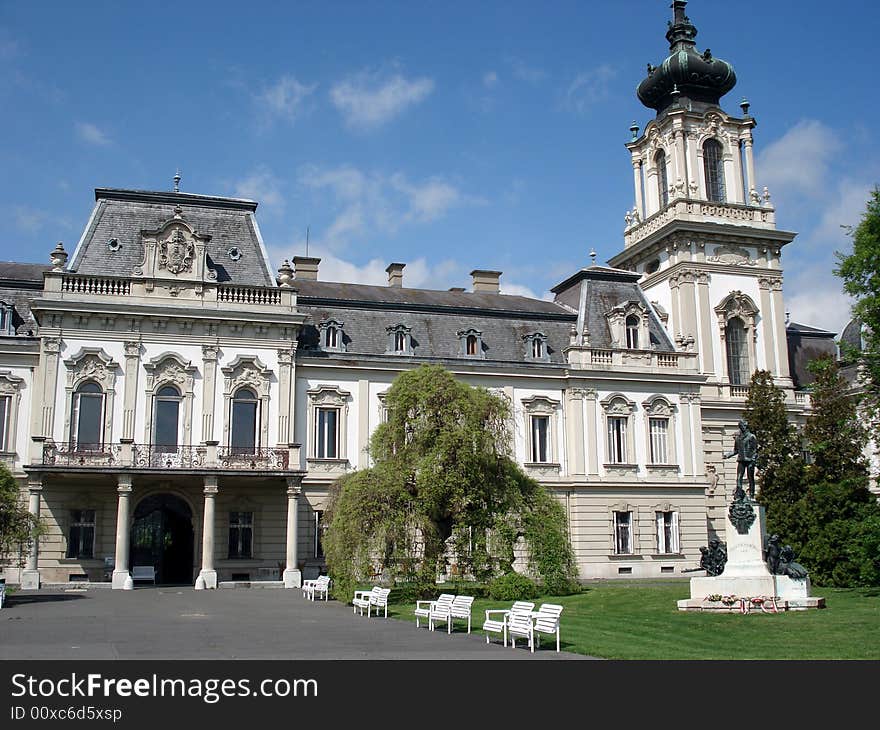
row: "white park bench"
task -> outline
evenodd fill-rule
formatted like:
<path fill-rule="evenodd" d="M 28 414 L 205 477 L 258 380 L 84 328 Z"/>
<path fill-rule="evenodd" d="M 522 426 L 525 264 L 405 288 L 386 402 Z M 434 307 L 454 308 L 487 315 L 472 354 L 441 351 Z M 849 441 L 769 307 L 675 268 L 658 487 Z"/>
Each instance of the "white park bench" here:
<path fill-rule="evenodd" d="M 530 615 L 534 608 L 535 603 L 526 601 L 515 601 L 510 609 L 490 609 L 485 611 L 486 619 L 482 628 L 486 635 L 486 644 L 490 643 L 490 634 L 495 633 L 502 634 L 505 648 L 507 644 L 507 628 L 509 615 L 513 612 L 525 612 Z"/>
<path fill-rule="evenodd" d="M 435 605 L 431 610 L 429 614 L 429 628 L 433 631 L 435 622 L 446 622 L 448 633 L 452 632 L 453 624 L 455 619 L 467 620 L 467 633 L 471 633 L 471 610 L 474 600 L 474 596 L 457 595 L 448 607 L 439 607 Z"/>
<path fill-rule="evenodd" d="M 361 611 L 361 616 L 366 608 L 368 618 L 370 616 L 372 607 L 376 607 L 377 616 L 380 608 L 384 607 L 384 614 L 387 619 L 387 606 L 390 589 L 376 586 L 369 591 L 356 591 L 353 600 L 353 612 Z"/>
<path fill-rule="evenodd" d="M 520 636 L 527 639 L 530 650 L 534 653 L 536 641 L 540 647 L 540 634 L 554 634 L 556 638 L 556 651 L 560 652 L 560 616 L 563 610 L 563 606 L 555 604 L 542 604 L 537 612 L 529 614 L 516 612 L 511 614 L 508 621 L 508 632 L 511 638 L 512 646 L 515 647 L 515 637 Z"/>
<path fill-rule="evenodd" d="M 131 573 L 132 582 L 141 581 L 147 581 L 155 584 L 156 577 L 155 568 L 150 565 L 143 565 L 139 566 L 132 566 Z"/>
<path fill-rule="evenodd" d="M 438 610 L 450 606 L 455 597 L 454 594 L 441 594 L 436 600 L 417 600 L 416 604 L 416 608 L 414 612 L 416 621 L 416 627 L 419 628 L 419 622 L 421 618 L 429 621 L 430 614 L 433 607 L 437 606 Z"/>
<path fill-rule="evenodd" d="M 303 582 L 302 588 L 303 596 L 314 602 L 316 594 L 319 597 L 323 596 L 324 601 L 328 599 L 328 595 L 330 583 L 330 578 L 326 575 L 322 575 L 315 579 L 310 579 Z"/>

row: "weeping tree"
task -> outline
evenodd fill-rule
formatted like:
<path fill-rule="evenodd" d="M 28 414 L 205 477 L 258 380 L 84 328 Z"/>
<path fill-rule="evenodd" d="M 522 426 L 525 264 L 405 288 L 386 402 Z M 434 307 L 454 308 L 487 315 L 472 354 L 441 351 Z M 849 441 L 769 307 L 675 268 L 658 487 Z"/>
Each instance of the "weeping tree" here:
<path fill-rule="evenodd" d="M 440 366 L 423 366 L 400 375 L 386 394 L 387 420 L 375 430 L 369 445 L 374 467 L 347 475 L 333 485 L 326 515 L 328 526 L 323 545 L 338 596 L 350 598 L 355 584 L 380 572 L 394 580 L 432 585 L 449 549 L 459 570 L 481 581 L 512 570 L 518 539 L 524 540 L 531 570 L 551 594 L 569 590 L 576 576 L 573 554 L 568 538 L 565 514 L 560 504 L 536 482 L 523 473 L 511 456 L 510 403 L 486 390 L 461 383 Z"/>

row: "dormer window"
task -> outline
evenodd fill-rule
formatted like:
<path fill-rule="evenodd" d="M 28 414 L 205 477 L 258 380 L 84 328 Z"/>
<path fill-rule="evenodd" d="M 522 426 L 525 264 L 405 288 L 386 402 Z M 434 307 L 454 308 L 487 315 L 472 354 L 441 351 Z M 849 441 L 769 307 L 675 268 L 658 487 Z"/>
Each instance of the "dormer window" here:
<path fill-rule="evenodd" d="M 13 325 L 13 309 L 12 305 L 5 302 L 0 301 L 0 335 L 15 335 L 15 329 Z"/>
<path fill-rule="evenodd" d="M 523 336 L 523 340 L 526 348 L 526 359 L 535 360 L 545 361 L 549 360 L 549 355 L 546 340 L 546 335 L 540 332 L 536 332 Z"/>
<path fill-rule="evenodd" d="M 345 348 L 343 332 L 343 323 L 333 319 L 329 319 L 318 324 L 320 346 L 322 350 L 327 351 L 344 352 Z"/>
<path fill-rule="evenodd" d="M 473 358 L 484 358 L 483 352 L 482 333 L 474 329 L 459 331 L 457 334 L 460 344 L 460 355 L 464 357 Z"/>
<path fill-rule="evenodd" d="M 385 328 L 388 335 L 388 347 L 387 352 L 391 354 L 405 355 L 409 355 L 413 354 L 413 345 L 411 333 L 411 328 L 401 324 Z"/>
<path fill-rule="evenodd" d="M 626 333 L 626 345 L 628 349 L 639 349 L 639 340 L 640 318 L 633 314 L 626 317 L 625 325 Z"/>

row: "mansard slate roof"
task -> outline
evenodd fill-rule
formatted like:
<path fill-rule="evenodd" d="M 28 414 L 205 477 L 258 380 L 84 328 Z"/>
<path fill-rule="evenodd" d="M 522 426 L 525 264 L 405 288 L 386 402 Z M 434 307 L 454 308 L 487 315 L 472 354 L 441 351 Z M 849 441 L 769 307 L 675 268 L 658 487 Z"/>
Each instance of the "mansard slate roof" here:
<path fill-rule="evenodd" d="M 460 358 L 460 345 L 458 333 L 472 328 L 481 333 L 484 361 L 547 364 L 527 359 L 524 336 L 540 332 L 545 336 L 550 364 L 561 365 L 566 362 L 563 350 L 570 342 L 571 329 L 580 321 L 588 322 L 592 348 L 612 348 L 612 339 L 606 315 L 613 307 L 635 300 L 648 309 L 652 349 L 673 352 L 675 348 L 637 284 L 639 274 L 602 267 L 590 267 L 579 272 L 555 288 L 556 300 L 551 302 L 527 297 L 481 292 L 439 291 L 391 286 L 360 285 L 312 280 L 296 280 L 292 283 L 298 291 L 298 309 L 309 316 L 299 339 L 299 355 L 341 358 L 355 354 L 385 355 L 389 342 L 387 328 L 400 324 L 410 328 L 414 346 L 412 358 Z M 326 353 L 320 350 L 318 324 L 331 319 L 343 323 L 345 353 Z M 583 312 L 579 311 L 581 285 L 587 288 Z"/>
<path fill-rule="evenodd" d="M 30 309 L 30 304 L 32 300 L 43 287 L 43 272 L 51 269 L 51 265 L 13 262 L 0 262 L 0 301 L 13 306 L 13 317 L 12 324 L 18 334 L 23 335 L 36 334 L 38 327 Z"/>
<path fill-rule="evenodd" d="M 258 203 L 248 200 L 198 195 L 185 193 L 139 191 L 98 188 L 95 192 L 96 206 L 68 268 L 80 274 L 131 277 L 132 270 L 142 262 L 144 253 L 141 231 L 159 228 L 175 215 L 175 206 L 180 205 L 183 220 L 201 235 L 212 237 L 207 245 L 208 265 L 217 271 L 217 282 L 254 286 L 275 286 L 254 215 Z M 227 252 L 235 246 L 242 255 L 235 261 Z M 107 243 L 114 238 L 120 244 L 117 251 L 111 251 Z"/>

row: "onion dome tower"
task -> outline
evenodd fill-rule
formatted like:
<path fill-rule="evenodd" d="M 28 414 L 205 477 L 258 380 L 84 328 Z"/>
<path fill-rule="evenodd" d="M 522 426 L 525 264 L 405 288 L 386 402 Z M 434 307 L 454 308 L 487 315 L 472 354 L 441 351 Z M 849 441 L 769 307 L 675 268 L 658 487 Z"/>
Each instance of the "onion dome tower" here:
<path fill-rule="evenodd" d="M 686 0 L 675 0 L 673 4 L 674 18 L 669 24 L 666 37 L 670 45 L 670 55 L 657 67 L 648 64 L 648 76 L 638 85 L 637 96 L 644 105 L 657 111 L 658 116 L 671 106 L 676 104 L 692 110 L 708 106 L 717 106 L 722 96 L 734 88 L 736 81 L 736 76 L 732 65 L 726 61 L 713 57 L 709 48 L 701 53 L 697 51 L 695 40 L 698 31 L 685 13 Z"/>

